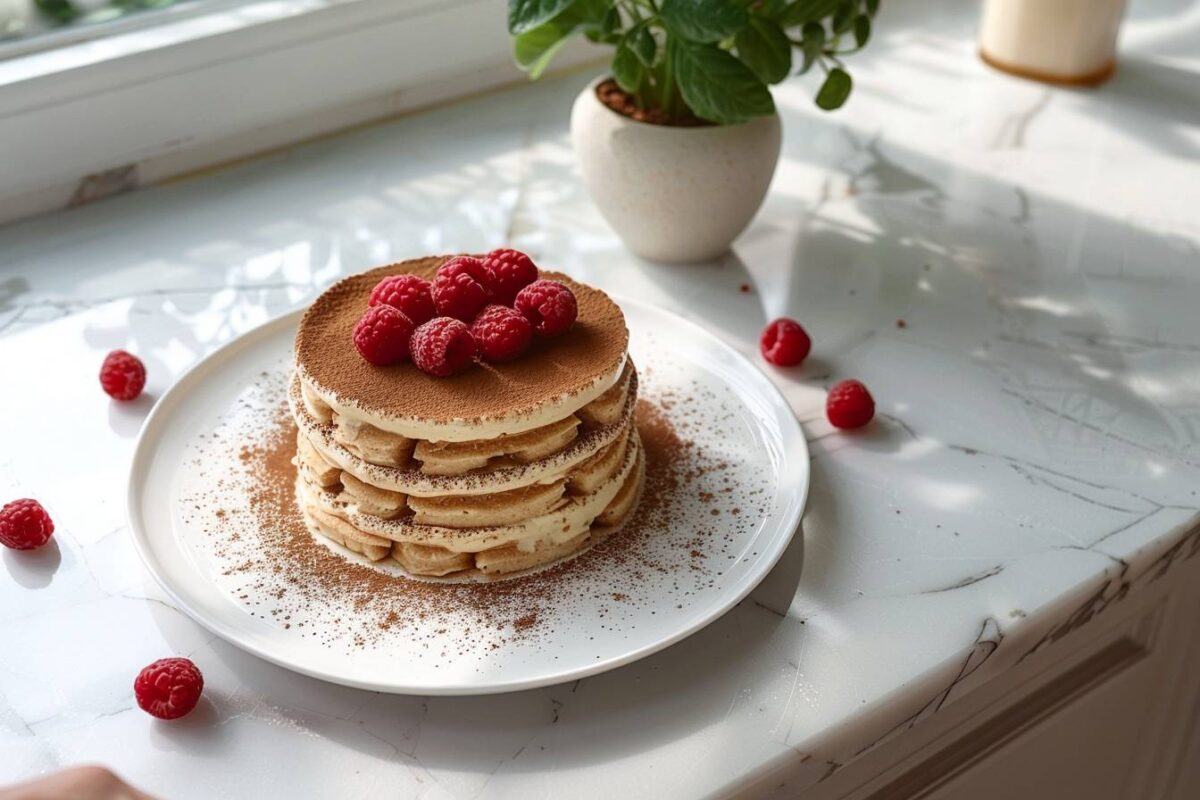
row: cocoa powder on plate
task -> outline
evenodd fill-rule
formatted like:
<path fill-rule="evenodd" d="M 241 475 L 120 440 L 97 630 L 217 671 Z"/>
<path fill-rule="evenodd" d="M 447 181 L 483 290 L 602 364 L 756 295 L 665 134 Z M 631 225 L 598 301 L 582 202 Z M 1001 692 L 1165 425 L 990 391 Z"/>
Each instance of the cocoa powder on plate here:
<path fill-rule="evenodd" d="M 519 641 L 536 642 L 554 634 L 555 626 L 571 625 L 571 614 L 555 614 L 580 601 L 601 605 L 602 625 L 620 628 L 635 610 L 651 576 L 677 591 L 682 609 L 696 578 L 685 581 L 671 576 L 690 572 L 710 585 L 718 567 L 737 556 L 727 548 L 733 532 L 730 514 L 709 523 L 696 514 L 685 529 L 679 523 L 701 494 L 712 496 L 723 461 L 699 447 L 687 433 L 712 421 L 693 418 L 692 405 L 667 392 L 660 397 L 638 400 L 637 422 L 646 457 L 646 485 L 639 505 L 621 531 L 577 557 L 526 576 L 487 583 L 433 583 L 372 566 L 345 554 L 310 532 L 295 501 L 295 427 L 286 406 L 276 401 L 274 416 L 256 423 L 257 435 L 239 449 L 229 440 L 241 434 L 214 435 L 206 447 L 230 447 L 234 474 L 214 479 L 210 491 L 190 499 L 210 536 L 229 593 L 252 614 L 336 648 L 371 648 L 389 637 L 402 636 L 424 642 L 435 658 L 486 652 Z M 604 575 L 604 593 L 584 596 L 582 586 L 595 586 L 595 575 Z M 738 527 L 754 523 L 743 513 Z M 670 549 L 655 545 L 670 536 Z M 279 375 L 279 387 L 286 386 L 287 375 Z"/>

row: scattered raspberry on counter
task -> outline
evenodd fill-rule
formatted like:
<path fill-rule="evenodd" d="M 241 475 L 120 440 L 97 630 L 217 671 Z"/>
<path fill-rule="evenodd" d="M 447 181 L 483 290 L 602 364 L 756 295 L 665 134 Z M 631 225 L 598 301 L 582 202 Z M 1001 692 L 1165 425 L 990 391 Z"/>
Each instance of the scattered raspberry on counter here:
<path fill-rule="evenodd" d="M 54 531 L 54 523 L 43 506 L 36 500 L 25 498 L 12 501 L 0 508 L 0 543 L 9 548 L 19 550 L 30 550 L 42 547 L 49 541 Z"/>
<path fill-rule="evenodd" d="M 203 675 L 190 659 L 176 657 L 157 660 L 140 671 L 134 682 L 134 692 L 138 706 L 154 717 L 165 720 L 177 719 L 191 712 L 197 704 L 203 691 Z"/>
<path fill-rule="evenodd" d="M 875 403 L 869 391 L 860 381 L 851 379 L 842 381 L 834 386 L 828 394 L 826 406 L 827 417 L 834 426 L 841 429 L 852 429 L 864 426 L 874 417 Z"/>
<path fill-rule="evenodd" d="M 106 394 L 119 401 L 126 402 L 134 400 L 141 394 L 146 382 L 146 371 L 143 362 L 135 356 L 123 350 L 116 350 L 109 353 L 104 360 L 99 375 L 101 385 Z"/>
<path fill-rule="evenodd" d="M 795 321 L 789 318 L 779 318 L 769 323 L 764 329 L 760 338 L 760 349 L 763 356 L 767 361 L 777 366 L 794 366 L 800 364 L 808 355 L 811 349 L 811 340 L 803 328 Z"/>

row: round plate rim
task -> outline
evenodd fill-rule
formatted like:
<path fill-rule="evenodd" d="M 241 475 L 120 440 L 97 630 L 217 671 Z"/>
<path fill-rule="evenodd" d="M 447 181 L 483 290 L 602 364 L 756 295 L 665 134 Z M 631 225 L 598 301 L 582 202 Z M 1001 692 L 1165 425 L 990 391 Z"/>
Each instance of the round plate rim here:
<path fill-rule="evenodd" d="M 302 659 L 289 658 L 246 639 L 235 626 L 197 611 L 166 577 L 152 553 L 147 528 L 142 517 L 139 477 L 154 456 L 157 432 L 182 397 L 200 372 L 233 355 L 237 350 L 298 321 L 304 308 L 287 311 L 241 334 L 200 359 L 176 379 L 151 410 L 140 430 L 128 474 L 126 501 L 128 521 L 136 551 L 155 581 L 192 620 L 236 647 L 283 668 L 330 683 L 383 693 L 425 696 L 467 696 L 506 693 L 556 685 L 600 674 L 642 659 L 670 647 L 715 622 L 748 596 L 775 567 L 799 530 L 812 479 L 807 443 L 800 425 L 782 392 L 755 364 L 708 329 L 667 309 L 616 293 L 609 293 L 623 308 L 635 306 L 641 311 L 666 316 L 673 324 L 692 329 L 749 370 L 774 404 L 788 410 L 780 433 L 785 447 L 797 447 L 797 459 L 804 467 L 797 481 L 798 487 L 784 509 L 778 525 L 786 532 L 776 538 L 773 551 L 760 557 L 741 582 L 720 601 L 710 613 L 654 642 L 608 659 L 531 678 L 494 682 L 484 685 L 412 685 L 388 681 L 363 681 L 307 666 Z"/>

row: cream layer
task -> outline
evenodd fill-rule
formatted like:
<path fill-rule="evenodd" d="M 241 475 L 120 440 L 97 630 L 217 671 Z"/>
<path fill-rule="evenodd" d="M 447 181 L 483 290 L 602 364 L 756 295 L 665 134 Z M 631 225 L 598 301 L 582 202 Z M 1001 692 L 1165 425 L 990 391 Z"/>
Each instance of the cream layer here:
<path fill-rule="evenodd" d="M 550 398 L 529 413 L 500 415 L 493 417 L 469 419 L 457 418 L 437 421 L 410 416 L 383 414 L 342 398 L 334 391 L 317 383 L 301 365 L 297 364 L 296 370 L 306 388 L 318 399 L 339 415 L 355 422 L 368 424 L 380 429 L 411 439 L 439 442 L 455 442 L 481 440 L 520 433 L 549 424 L 568 416 L 599 397 L 620 379 L 628 358 L 627 354 L 610 374 L 602 375 L 580 389 L 573 392 Z"/>
<path fill-rule="evenodd" d="M 303 398 L 299 380 L 293 380 L 289 397 L 292 414 L 300 430 L 325 461 L 364 482 L 382 489 L 420 497 L 488 494 L 543 483 L 552 483 L 562 479 L 575 467 L 614 441 L 632 425 L 637 398 L 637 376 L 635 371 L 630 377 L 624 405 L 616 422 L 584 430 L 561 450 L 531 462 L 499 466 L 459 475 L 430 475 L 411 467 L 397 467 L 370 463 L 341 444 L 333 427 L 313 416 Z"/>
<path fill-rule="evenodd" d="M 478 552 L 513 544 L 525 552 L 532 552 L 540 543 L 559 544 L 582 534 L 619 494 L 628 477 L 641 461 L 642 456 L 640 440 L 635 430 L 631 435 L 621 466 L 594 491 L 586 495 L 568 496 L 562 506 L 549 513 L 510 525 L 473 528 L 457 528 L 415 524 L 408 517 L 387 520 L 362 513 L 347 503 L 339 501 L 337 495 L 307 482 L 300 475 L 297 490 L 302 502 L 344 519 L 361 532 L 393 541 L 406 542 L 444 548 L 452 552 Z"/>

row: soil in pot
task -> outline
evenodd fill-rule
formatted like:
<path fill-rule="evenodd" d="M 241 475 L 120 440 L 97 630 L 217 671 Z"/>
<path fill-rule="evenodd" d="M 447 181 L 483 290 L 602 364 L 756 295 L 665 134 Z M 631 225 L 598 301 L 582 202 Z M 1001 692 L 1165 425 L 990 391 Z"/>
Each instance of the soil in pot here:
<path fill-rule="evenodd" d="M 651 124 L 678 127 L 695 127 L 710 126 L 715 124 L 695 116 L 688 111 L 681 115 L 671 116 L 661 109 L 640 109 L 634 96 L 622 90 L 615 80 L 610 78 L 599 83 L 596 87 L 596 94 L 601 103 L 616 112 L 636 121 Z"/>

